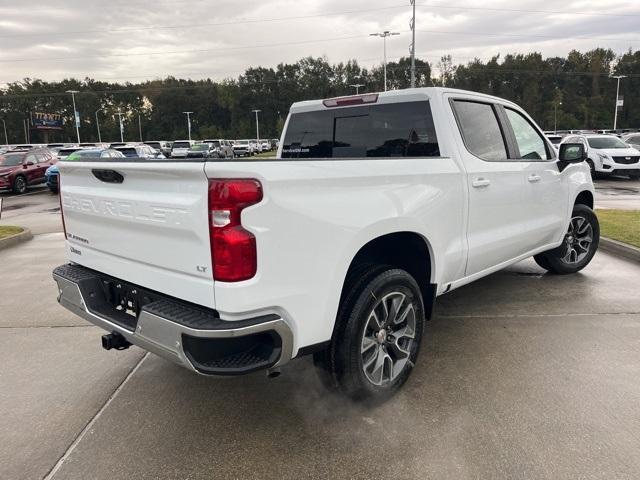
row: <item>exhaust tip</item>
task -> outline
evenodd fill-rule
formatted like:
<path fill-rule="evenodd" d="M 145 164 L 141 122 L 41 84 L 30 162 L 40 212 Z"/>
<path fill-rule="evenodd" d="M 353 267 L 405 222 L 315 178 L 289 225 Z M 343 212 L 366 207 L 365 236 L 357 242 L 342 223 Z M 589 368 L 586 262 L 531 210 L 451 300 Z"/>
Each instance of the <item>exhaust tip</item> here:
<path fill-rule="evenodd" d="M 271 379 L 273 379 L 279 377 L 281 373 L 281 369 L 276 367 L 277 368 L 271 368 L 267 370 L 267 377 Z"/>
<path fill-rule="evenodd" d="M 117 350 L 123 350 L 128 348 L 132 345 L 122 335 L 117 332 L 112 332 L 101 337 L 102 347 L 106 350 L 116 349 Z"/>

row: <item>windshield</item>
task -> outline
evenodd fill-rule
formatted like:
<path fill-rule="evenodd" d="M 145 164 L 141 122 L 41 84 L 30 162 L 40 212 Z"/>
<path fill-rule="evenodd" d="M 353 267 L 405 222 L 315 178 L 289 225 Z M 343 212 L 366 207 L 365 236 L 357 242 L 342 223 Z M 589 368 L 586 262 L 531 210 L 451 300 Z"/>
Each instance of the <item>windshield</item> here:
<path fill-rule="evenodd" d="M 20 154 L 9 154 L 3 157 L 0 157 L 0 165 L 7 167 L 10 166 L 16 166 L 21 165 L 24 157 L 24 155 Z"/>
<path fill-rule="evenodd" d="M 590 147 L 598 149 L 621 149 L 628 148 L 626 144 L 617 137 L 607 137 L 604 136 L 600 137 L 592 137 L 587 139 Z"/>
<path fill-rule="evenodd" d="M 178 148 L 190 148 L 191 146 L 189 142 L 174 142 L 173 147 L 171 147 L 175 149 Z"/>
<path fill-rule="evenodd" d="M 636 135 L 626 138 L 626 143 L 634 145 L 640 145 L 640 135 Z"/>
<path fill-rule="evenodd" d="M 206 144 L 200 144 L 196 145 L 195 144 L 192 148 L 191 146 L 191 150 L 196 151 L 204 151 L 208 150 L 208 145 Z"/>
<path fill-rule="evenodd" d="M 81 159 L 86 158 L 100 158 L 101 150 L 77 150 L 72 153 L 66 157 L 66 161 L 72 161 Z"/>
<path fill-rule="evenodd" d="M 120 152 L 126 157 L 130 158 L 139 156 L 135 148 L 131 147 L 127 148 L 122 148 L 116 149 Z"/>
<path fill-rule="evenodd" d="M 151 146 L 151 147 L 159 150 L 160 148 L 161 150 L 161 146 L 159 142 L 146 142 L 146 145 Z"/>
<path fill-rule="evenodd" d="M 562 140 L 562 137 L 548 137 L 549 141 L 553 144 L 560 144 Z"/>
<path fill-rule="evenodd" d="M 249 143 L 249 141 L 247 140 L 239 140 L 234 143 L 237 145 L 248 145 Z"/>

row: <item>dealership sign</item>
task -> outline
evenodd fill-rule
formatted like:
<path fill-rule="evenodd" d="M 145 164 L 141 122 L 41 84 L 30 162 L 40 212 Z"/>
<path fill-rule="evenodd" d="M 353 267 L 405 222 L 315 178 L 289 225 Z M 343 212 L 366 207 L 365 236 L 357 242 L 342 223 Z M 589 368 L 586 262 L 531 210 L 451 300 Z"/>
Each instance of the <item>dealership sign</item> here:
<path fill-rule="evenodd" d="M 36 112 L 31 114 L 31 121 L 33 129 L 46 130 L 61 130 L 63 127 L 62 115 L 58 114 L 44 113 L 40 112 Z"/>

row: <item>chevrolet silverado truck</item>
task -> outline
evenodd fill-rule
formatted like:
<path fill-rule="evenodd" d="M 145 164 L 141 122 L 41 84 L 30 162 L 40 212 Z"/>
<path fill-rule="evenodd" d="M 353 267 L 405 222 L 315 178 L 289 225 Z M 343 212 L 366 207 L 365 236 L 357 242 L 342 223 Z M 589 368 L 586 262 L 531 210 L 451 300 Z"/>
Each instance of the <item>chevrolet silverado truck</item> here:
<path fill-rule="evenodd" d="M 437 297 L 531 256 L 543 268 L 556 275 L 581 271 L 595 255 L 599 240 L 599 223 L 593 212 L 594 192 L 583 144 L 563 144 L 557 153 L 530 116 L 514 103 L 478 93 L 442 88 L 421 88 L 294 103 L 290 110 L 275 159 L 188 159 L 177 162 L 129 159 L 60 162 L 62 207 L 68 263 L 53 270 L 61 305 L 108 332 L 102 338 L 103 347 L 121 349 L 133 344 L 204 375 L 238 375 L 262 369 L 275 376 L 288 361 L 311 353 L 324 383 L 355 399 L 382 400 L 401 388 L 416 363 L 426 321 L 431 315 Z"/>

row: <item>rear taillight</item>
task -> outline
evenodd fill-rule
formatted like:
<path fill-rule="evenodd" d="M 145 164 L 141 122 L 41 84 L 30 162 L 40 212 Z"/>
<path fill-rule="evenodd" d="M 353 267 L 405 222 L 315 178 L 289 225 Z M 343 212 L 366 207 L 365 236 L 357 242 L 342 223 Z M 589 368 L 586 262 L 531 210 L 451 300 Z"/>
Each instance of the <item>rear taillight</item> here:
<path fill-rule="evenodd" d="M 340 97 L 332 98 L 323 100 L 324 106 L 329 108 L 334 107 L 338 107 L 360 105 L 367 104 L 376 103 L 378 99 L 378 93 L 371 93 L 373 94 L 356 95 L 352 96 Z"/>
<path fill-rule="evenodd" d="M 261 183 L 253 179 L 210 179 L 208 191 L 209 211 L 210 241 L 213 267 L 213 276 L 215 280 L 227 282 L 235 282 L 250 279 L 256 274 L 257 266 L 257 258 L 256 239 L 252 233 L 243 228 L 241 221 L 241 213 L 243 209 L 261 201 L 263 197 Z"/>

